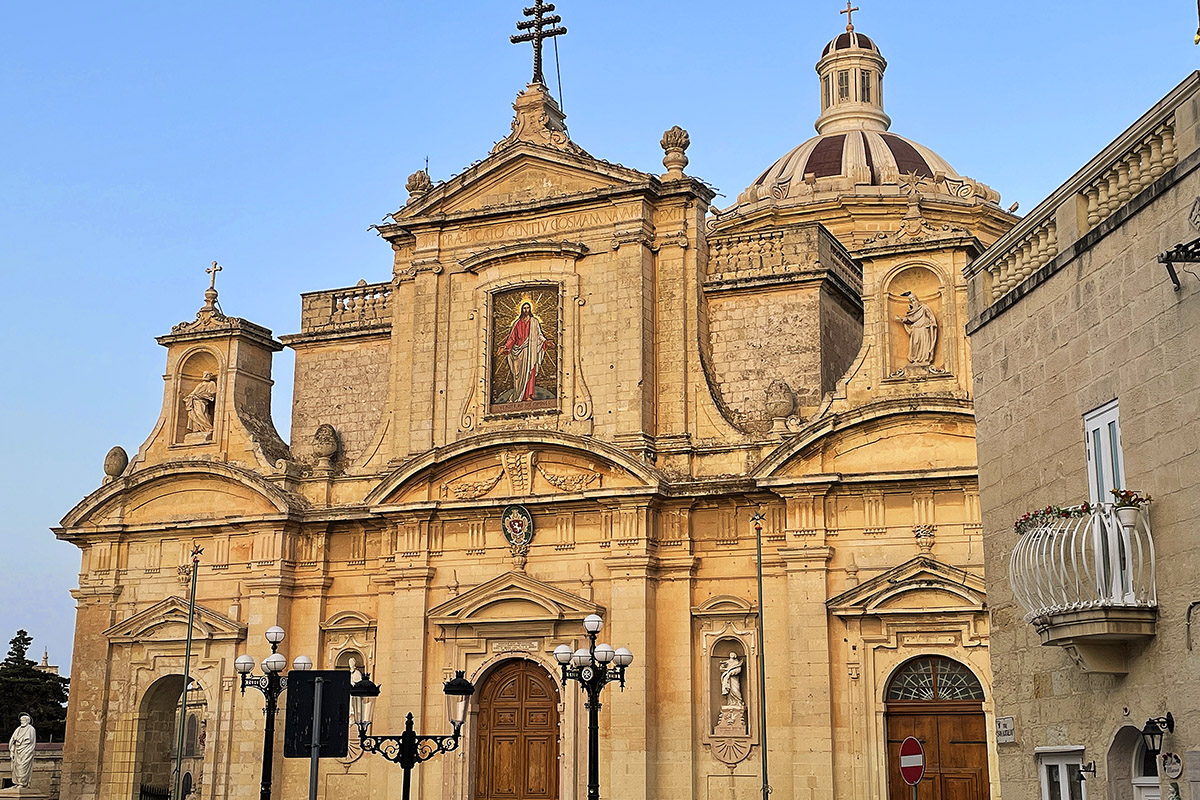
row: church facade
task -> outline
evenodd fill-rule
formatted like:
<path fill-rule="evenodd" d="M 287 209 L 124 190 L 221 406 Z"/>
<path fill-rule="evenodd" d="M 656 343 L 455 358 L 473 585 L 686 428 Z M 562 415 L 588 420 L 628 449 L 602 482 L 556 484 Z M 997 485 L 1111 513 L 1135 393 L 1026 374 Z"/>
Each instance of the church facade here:
<path fill-rule="evenodd" d="M 512 131 L 486 158 L 447 182 L 413 174 L 406 204 L 376 230 L 394 254 L 382 281 L 303 295 L 300 332 L 283 337 L 218 310 L 214 285 L 198 315 L 158 340 L 167 350 L 163 413 L 133 458 L 114 448 L 103 485 L 68 513 L 55 533 L 82 549 L 63 797 L 138 798 L 171 782 L 174 718 L 182 690 L 190 552 L 202 546 L 183 760 L 196 798 L 251 798 L 258 790 L 263 727 L 261 696 L 238 693 L 236 656 L 266 657 L 265 629 L 284 626 L 288 660 L 304 652 L 322 669 L 359 667 L 383 687 L 372 732 L 398 733 L 411 710 L 422 733 L 445 733 L 441 682 L 461 669 L 475 686 L 462 748 L 416 768 L 420 796 L 432 798 L 582 798 L 585 794 L 587 725 L 582 693 L 559 683 L 554 648 L 586 646 L 583 617 L 603 616 L 601 639 L 634 652 L 624 689 L 606 688 L 601 716 L 601 794 L 627 798 L 760 798 L 762 746 L 776 798 L 908 797 L 897 768 L 900 739 L 919 736 L 942 797 L 993 797 L 992 699 L 963 268 L 1016 222 L 986 185 L 961 175 L 931 150 L 891 132 L 881 93 L 886 62 L 874 41 L 849 27 L 820 54 L 818 134 L 775 162 L 726 209 L 713 207 L 714 191 L 687 173 L 689 133 L 676 127 L 662 135 L 665 173 L 651 174 L 596 159 L 569 138 L 559 106 L 537 80 L 517 96 Z M 399 792 L 400 768 L 355 750 L 321 766 L 322 796 L 386 797 Z M 271 355 L 287 345 L 297 354 L 290 443 L 281 441 L 270 418 Z M 309 768 L 277 758 L 275 795 L 303 793 Z M 763 603 L 760 608 L 756 546 L 761 536 Z"/>

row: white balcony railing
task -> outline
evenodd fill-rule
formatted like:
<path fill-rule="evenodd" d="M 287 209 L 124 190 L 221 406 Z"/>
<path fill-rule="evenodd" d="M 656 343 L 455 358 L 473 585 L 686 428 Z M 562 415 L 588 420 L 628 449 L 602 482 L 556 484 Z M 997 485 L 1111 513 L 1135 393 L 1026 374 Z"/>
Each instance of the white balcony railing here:
<path fill-rule="evenodd" d="M 1147 511 L 1144 506 L 1131 513 L 1123 508 L 1124 524 L 1113 506 L 1104 504 L 1085 516 L 1055 519 L 1026 532 L 1011 553 L 1009 572 L 1014 595 L 1026 612 L 1026 620 L 1090 610 L 1128 608 L 1153 608 L 1157 607 L 1154 550 Z"/>

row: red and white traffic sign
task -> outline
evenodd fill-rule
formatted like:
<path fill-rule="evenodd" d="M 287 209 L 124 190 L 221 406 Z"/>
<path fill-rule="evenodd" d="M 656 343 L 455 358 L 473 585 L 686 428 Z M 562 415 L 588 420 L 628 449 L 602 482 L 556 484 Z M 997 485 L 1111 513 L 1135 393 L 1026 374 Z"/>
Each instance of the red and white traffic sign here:
<path fill-rule="evenodd" d="M 902 742 L 899 753 L 901 778 L 910 786 L 914 786 L 920 782 L 925 772 L 925 756 L 920 742 L 915 737 L 908 737 Z"/>

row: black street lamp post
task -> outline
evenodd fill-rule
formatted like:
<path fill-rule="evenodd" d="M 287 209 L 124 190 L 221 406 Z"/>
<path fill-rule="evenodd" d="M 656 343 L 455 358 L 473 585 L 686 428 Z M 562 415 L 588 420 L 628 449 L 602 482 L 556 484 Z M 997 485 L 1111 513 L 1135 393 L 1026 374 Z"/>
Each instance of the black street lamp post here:
<path fill-rule="evenodd" d="M 448 753 L 458 748 L 462 726 L 465 722 L 468 699 L 474 692 L 474 686 L 464 678 L 464 671 L 457 671 L 455 678 L 445 682 L 443 687 L 447 700 L 447 715 L 454 731 L 449 735 L 419 735 L 415 733 L 413 714 L 407 714 L 404 732 L 398 736 L 368 736 L 367 732 L 373 720 L 374 700 L 380 695 L 380 688 L 367 677 L 351 687 L 351 699 L 355 720 L 360 732 L 360 744 L 363 751 L 376 753 L 388 760 L 400 765 L 403 770 L 402 800 L 410 800 L 411 771 L 417 764 L 428 760 L 439 753 Z"/>
<path fill-rule="evenodd" d="M 270 800 L 271 792 L 275 722 L 279 696 L 287 689 L 287 678 L 282 673 L 287 664 L 285 656 L 277 652 L 278 646 L 285 637 L 285 631 L 277 626 L 273 626 L 265 632 L 265 637 L 271 646 L 271 655 L 262 661 L 263 676 L 251 675 L 255 665 L 254 659 L 248 655 L 239 656 L 235 661 L 235 669 L 241 676 L 241 692 L 244 696 L 247 687 L 257 688 L 267 700 L 264 712 L 266 719 L 264 738 L 260 800 Z M 294 660 L 293 669 L 302 671 L 311 670 L 314 664 L 307 656 L 301 655 Z"/>
<path fill-rule="evenodd" d="M 593 613 L 584 619 L 583 624 L 590 641 L 590 647 L 572 652 L 569 645 L 561 645 L 553 652 L 562 672 L 562 686 L 566 686 L 568 680 L 576 680 L 587 696 L 586 706 L 589 712 L 588 773 L 588 800 L 599 800 L 599 716 L 601 691 L 609 682 L 619 682 L 623 690 L 626 668 L 633 662 L 633 654 L 626 648 L 622 647 L 615 650 L 609 645 L 604 643 L 597 645 L 597 636 L 603 625 L 603 619 Z"/>

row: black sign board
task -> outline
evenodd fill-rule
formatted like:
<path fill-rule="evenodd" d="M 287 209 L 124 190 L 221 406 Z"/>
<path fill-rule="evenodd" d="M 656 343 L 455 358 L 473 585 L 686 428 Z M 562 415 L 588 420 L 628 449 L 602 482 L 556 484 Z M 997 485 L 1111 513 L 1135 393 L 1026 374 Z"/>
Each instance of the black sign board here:
<path fill-rule="evenodd" d="M 312 739 L 316 681 L 322 678 L 319 748 L 319 758 L 342 758 L 347 757 L 350 696 L 350 671 L 343 670 L 328 670 L 290 671 L 287 676 L 285 733 L 284 731 L 284 757 L 289 758 L 310 758 L 312 754 Z"/>

